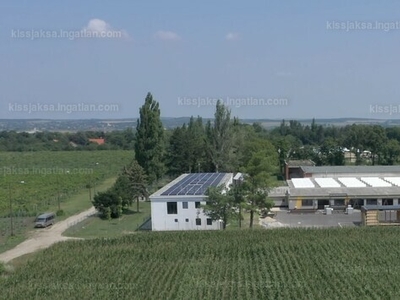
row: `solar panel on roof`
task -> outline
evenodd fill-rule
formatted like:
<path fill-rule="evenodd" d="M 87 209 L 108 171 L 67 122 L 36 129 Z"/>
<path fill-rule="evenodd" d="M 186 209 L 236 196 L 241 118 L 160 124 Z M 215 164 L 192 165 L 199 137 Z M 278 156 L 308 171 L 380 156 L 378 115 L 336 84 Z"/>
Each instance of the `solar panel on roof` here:
<path fill-rule="evenodd" d="M 193 173 L 189 174 L 180 181 L 169 188 L 160 195 L 203 195 L 207 189 L 211 186 L 217 186 L 221 181 L 226 174 L 227 173 Z"/>

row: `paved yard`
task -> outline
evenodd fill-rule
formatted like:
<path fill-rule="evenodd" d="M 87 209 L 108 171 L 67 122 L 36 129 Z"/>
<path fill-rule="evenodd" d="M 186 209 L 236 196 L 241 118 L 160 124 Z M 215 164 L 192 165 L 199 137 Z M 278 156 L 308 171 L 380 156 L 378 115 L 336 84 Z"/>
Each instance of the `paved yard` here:
<path fill-rule="evenodd" d="M 343 212 L 337 212 L 330 215 L 325 215 L 322 211 L 302 213 L 297 212 L 295 213 L 290 213 L 287 211 L 280 211 L 276 212 L 276 216 L 274 218 L 270 218 L 260 219 L 260 225 L 261 225 L 267 228 L 286 227 L 336 227 L 359 226 L 361 221 L 361 213 L 359 210 L 355 210 L 353 214 L 348 215 Z"/>

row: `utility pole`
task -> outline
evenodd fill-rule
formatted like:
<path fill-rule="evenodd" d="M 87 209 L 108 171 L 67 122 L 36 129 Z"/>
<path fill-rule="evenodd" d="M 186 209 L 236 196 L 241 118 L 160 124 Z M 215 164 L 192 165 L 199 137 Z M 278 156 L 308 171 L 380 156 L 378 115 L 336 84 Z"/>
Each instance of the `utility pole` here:
<path fill-rule="evenodd" d="M 58 208 L 59 212 L 61 210 L 60 201 L 60 192 L 59 179 L 58 174 L 56 174 L 57 188 L 57 196 Z"/>
<path fill-rule="evenodd" d="M 93 196 L 95 196 L 96 191 L 95 190 L 96 184 L 96 180 L 97 178 L 95 173 L 95 175 L 93 187 Z M 96 162 L 96 166 L 98 166 L 98 164 L 100 163 Z"/>
<path fill-rule="evenodd" d="M 91 180 L 88 186 L 89 190 L 89 197 L 90 203 L 92 201 L 91 186 Z"/>
<path fill-rule="evenodd" d="M 10 235 L 13 236 L 14 236 L 13 219 L 13 210 L 12 205 L 11 188 L 11 183 L 8 184 L 9 190 L 9 197 L 10 213 Z"/>

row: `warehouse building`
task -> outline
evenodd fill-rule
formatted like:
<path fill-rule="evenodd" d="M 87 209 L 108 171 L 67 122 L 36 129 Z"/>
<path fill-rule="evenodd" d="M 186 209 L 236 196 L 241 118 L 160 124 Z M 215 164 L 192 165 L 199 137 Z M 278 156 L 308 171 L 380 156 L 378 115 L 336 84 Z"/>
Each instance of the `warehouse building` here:
<path fill-rule="evenodd" d="M 202 205 L 206 204 L 206 192 L 209 187 L 223 186 L 227 190 L 233 181 L 233 173 L 191 173 L 182 175 L 150 196 L 151 206 L 151 222 L 153 231 L 178 230 L 217 230 L 222 228 L 222 223 L 211 219 L 203 213 Z"/>
<path fill-rule="evenodd" d="M 287 186 L 275 188 L 270 191 L 269 195 L 275 202 L 275 206 L 287 207 L 291 210 L 298 209 L 306 209 L 310 210 L 323 209 L 327 204 L 335 209 L 344 209 L 349 205 L 355 208 L 360 208 L 363 206 L 385 206 L 400 205 L 400 166 L 324 166 L 320 167 L 312 166 L 301 166 L 296 174 L 297 178 L 292 178 L 287 181 Z"/>

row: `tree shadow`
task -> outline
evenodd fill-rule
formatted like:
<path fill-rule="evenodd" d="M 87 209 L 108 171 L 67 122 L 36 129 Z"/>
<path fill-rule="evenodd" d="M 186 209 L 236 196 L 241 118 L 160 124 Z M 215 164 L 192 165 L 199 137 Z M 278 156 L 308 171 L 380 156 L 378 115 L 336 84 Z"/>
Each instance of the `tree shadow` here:
<path fill-rule="evenodd" d="M 137 211 L 129 208 L 125 209 L 123 209 L 122 212 L 123 215 L 133 215 L 139 213 L 141 213 Z"/>

